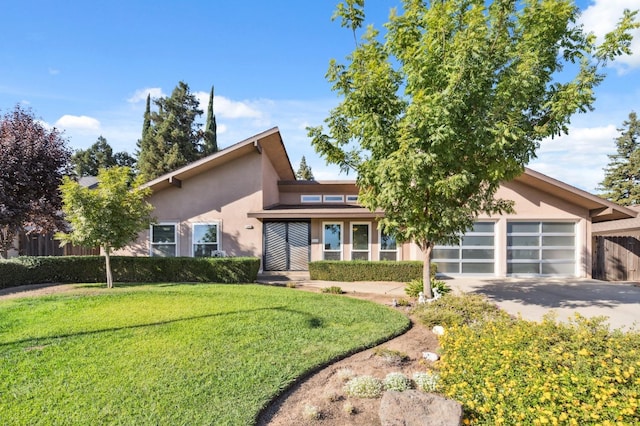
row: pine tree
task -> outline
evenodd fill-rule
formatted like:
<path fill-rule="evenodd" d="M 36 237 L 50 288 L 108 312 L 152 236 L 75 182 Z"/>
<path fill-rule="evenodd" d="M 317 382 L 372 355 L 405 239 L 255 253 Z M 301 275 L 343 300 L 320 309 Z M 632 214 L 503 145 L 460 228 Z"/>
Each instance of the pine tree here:
<path fill-rule="evenodd" d="M 150 126 L 143 125 L 143 137 L 139 144 L 140 148 L 138 160 L 138 166 L 140 173 L 146 180 L 150 180 L 197 160 L 201 155 L 200 137 L 201 133 L 199 129 L 201 125 L 195 122 L 196 118 L 204 112 L 199 109 L 199 102 L 186 83 L 180 81 L 169 97 L 163 97 L 153 101 L 158 108 L 158 112 L 149 112 Z"/>
<path fill-rule="evenodd" d="M 211 88 L 207 112 L 207 119 L 203 136 L 204 141 L 203 144 L 202 151 L 203 157 L 214 153 L 219 150 L 217 142 L 217 128 L 213 105 L 214 105 L 214 87 L 212 86 Z"/>
<path fill-rule="evenodd" d="M 298 170 L 296 173 L 296 177 L 301 180 L 314 180 L 314 177 L 310 166 L 307 165 L 305 156 L 302 156 Z"/>
<path fill-rule="evenodd" d="M 149 130 L 151 126 L 151 121 L 150 114 L 151 116 L 150 105 L 150 94 L 148 94 L 146 100 L 146 106 L 144 115 L 144 119 L 142 133 L 142 137 L 143 139 L 145 135 Z"/>
<path fill-rule="evenodd" d="M 623 122 L 623 128 L 619 129 L 621 135 L 615 139 L 617 148 L 617 153 L 612 155 L 608 155 L 610 161 L 608 165 L 605 169 L 605 178 L 600 184 L 600 190 L 605 191 L 601 196 L 622 205 L 633 205 L 640 204 L 640 123 L 635 112 L 630 112 L 628 120 Z"/>

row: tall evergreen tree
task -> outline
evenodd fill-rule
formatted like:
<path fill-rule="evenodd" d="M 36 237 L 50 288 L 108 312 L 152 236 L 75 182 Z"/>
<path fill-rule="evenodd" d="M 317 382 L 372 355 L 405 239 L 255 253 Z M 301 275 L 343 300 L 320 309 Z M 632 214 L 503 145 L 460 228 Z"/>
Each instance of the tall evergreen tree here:
<path fill-rule="evenodd" d="M 628 120 L 623 122 L 623 128 L 618 129 L 622 134 L 615 139 L 617 149 L 617 153 L 609 156 L 609 163 L 605 170 L 605 178 L 600 184 L 600 190 L 606 191 L 602 193 L 603 197 L 620 204 L 628 206 L 640 204 L 640 123 L 635 112 L 630 112 Z"/>
<path fill-rule="evenodd" d="M 146 106 L 144 116 L 143 126 L 142 133 L 142 138 L 144 138 L 145 134 L 148 133 L 149 129 L 151 126 L 151 116 L 150 103 L 151 97 L 150 99 L 150 94 L 148 94 L 146 100 Z"/>
<path fill-rule="evenodd" d="M 310 166 L 307 165 L 305 156 L 302 156 L 298 170 L 296 173 L 296 177 L 301 180 L 314 180 L 314 177 Z"/>
<path fill-rule="evenodd" d="M 110 168 L 116 166 L 125 166 L 132 167 L 135 163 L 135 159 L 126 152 L 118 152 L 114 154 L 112 148 L 103 136 L 99 136 L 96 142 L 89 148 L 85 150 L 78 150 L 71 156 L 71 162 L 75 173 L 78 177 L 89 176 L 97 176 L 99 169 L 104 168 Z"/>
<path fill-rule="evenodd" d="M 214 87 L 212 86 L 211 88 L 207 112 L 207 119 L 205 127 L 203 138 L 204 140 L 202 149 L 203 151 L 203 157 L 214 153 L 219 150 L 217 142 L 217 129 L 216 120 L 214 112 Z"/>
<path fill-rule="evenodd" d="M 199 109 L 199 101 L 190 91 L 189 86 L 184 82 L 180 81 L 169 97 L 163 97 L 153 101 L 159 110 L 149 113 L 150 127 L 143 126 L 143 137 L 139 144 L 138 168 L 144 179 L 149 180 L 174 170 L 200 158 L 201 153 L 199 124 L 194 121 L 204 112 Z"/>

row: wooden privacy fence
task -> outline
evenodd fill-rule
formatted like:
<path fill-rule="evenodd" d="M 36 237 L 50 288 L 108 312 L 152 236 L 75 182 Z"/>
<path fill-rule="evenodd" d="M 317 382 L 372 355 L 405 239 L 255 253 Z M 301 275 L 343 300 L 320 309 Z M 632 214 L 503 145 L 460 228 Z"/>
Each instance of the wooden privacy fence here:
<path fill-rule="evenodd" d="M 19 254 L 23 256 L 58 256 L 81 255 L 100 255 L 100 248 L 89 248 L 74 246 L 70 244 L 60 247 L 60 241 L 54 239 L 52 234 L 31 234 L 29 235 L 22 233 L 19 236 Z"/>
<path fill-rule="evenodd" d="M 619 236 L 595 236 L 593 243 L 593 261 L 592 276 L 596 279 L 611 281 L 640 281 L 640 241 L 637 237 Z"/>

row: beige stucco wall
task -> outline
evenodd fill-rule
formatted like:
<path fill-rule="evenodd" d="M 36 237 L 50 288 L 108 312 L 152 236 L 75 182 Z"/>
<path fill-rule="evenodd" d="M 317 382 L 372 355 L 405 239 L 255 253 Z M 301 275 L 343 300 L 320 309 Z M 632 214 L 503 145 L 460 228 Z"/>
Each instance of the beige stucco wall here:
<path fill-rule="evenodd" d="M 192 256 L 192 224 L 219 221 L 221 228 L 221 250 L 232 256 L 262 256 L 262 223 L 256 219 L 247 218 L 247 211 L 262 209 L 262 159 L 259 153 L 255 152 L 221 165 L 213 169 L 183 181 L 181 188 L 171 187 L 152 194 L 150 201 L 155 207 L 153 214 L 159 223 L 176 223 L 178 232 L 178 256 Z M 117 254 L 149 256 L 149 231 L 142 232 L 136 242 Z"/>

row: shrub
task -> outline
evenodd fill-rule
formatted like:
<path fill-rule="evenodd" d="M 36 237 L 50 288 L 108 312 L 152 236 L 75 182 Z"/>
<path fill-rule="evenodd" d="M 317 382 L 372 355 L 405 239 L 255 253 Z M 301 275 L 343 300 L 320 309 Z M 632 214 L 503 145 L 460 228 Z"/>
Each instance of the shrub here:
<path fill-rule="evenodd" d="M 344 413 L 348 415 L 352 415 L 357 414 L 357 410 L 356 408 L 351 402 L 347 401 L 348 402 L 345 402 L 342 409 Z"/>
<path fill-rule="evenodd" d="M 501 317 L 470 326 L 452 327 L 440 340 L 443 355 L 440 366 L 440 391 L 464 404 L 465 422 L 478 424 L 637 424 L 640 401 L 640 332 L 611 332 L 601 318 L 589 319 L 578 317 L 567 323 L 556 323 L 553 317 L 547 317 L 540 323 Z"/>
<path fill-rule="evenodd" d="M 342 287 L 336 286 L 330 286 L 332 287 L 328 287 L 322 288 L 322 293 L 338 294 L 342 294 L 343 292 L 341 288 Z"/>
<path fill-rule="evenodd" d="M 410 297 L 418 298 L 419 293 L 423 291 L 423 281 L 420 277 L 419 279 L 415 279 L 407 283 L 405 289 L 405 293 Z M 440 294 L 443 295 L 449 293 L 451 289 L 444 281 L 432 279 L 431 284 L 431 289 L 437 289 Z"/>
<path fill-rule="evenodd" d="M 423 262 L 418 261 L 315 261 L 309 263 L 309 271 L 311 280 L 338 281 L 350 282 L 355 281 L 386 281 L 405 282 L 422 277 Z M 431 272 L 433 278 L 437 271 L 437 264 L 431 264 Z"/>
<path fill-rule="evenodd" d="M 248 283 L 256 280 L 260 262 L 258 258 L 200 258 L 180 257 L 174 258 L 152 257 L 135 257 L 115 256 L 110 259 L 115 282 L 202 282 L 233 283 Z M 8 260 L 0 261 L 0 288 L 9 287 L 27 284 L 57 282 L 69 283 L 92 282 L 104 282 L 106 278 L 104 256 L 60 256 L 58 257 L 20 257 Z"/>
<path fill-rule="evenodd" d="M 411 389 L 412 385 L 411 380 L 401 373 L 397 372 L 391 372 L 385 377 L 384 382 L 383 381 L 385 390 L 397 391 L 402 392 L 406 390 Z"/>
<path fill-rule="evenodd" d="M 448 294 L 430 303 L 421 304 L 416 307 L 413 312 L 422 323 L 429 328 L 438 325 L 450 326 L 468 324 L 489 321 L 499 317 L 508 317 L 508 314 L 501 310 L 494 304 L 488 302 L 484 296 L 471 294 L 462 294 L 458 295 Z"/>
<path fill-rule="evenodd" d="M 378 347 L 373 350 L 373 354 L 382 358 L 385 363 L 392 365 L 400 365 L 410 359 L 408 355 L 402 352 L 397 350 L 393 350 L 385 347 Z"/>
<path fill-rule="evenodd" d="M 303 417 L 308 420 L 320 420 L 322 416 L 320 410 L 315 406 L 307 404 L 303 407 Z"/>
<path fill-rule="evenodd" d="M 344 382 L 348 381 L 355 377 L 355 372 L 352 370 L 348 368 L 342 368 L 338 370 L 337 369 L 336 374 L 339 379 L 340 380 Z"/>
<path fill-rule="evenodd" d="M 438 374 L 430 372 L 419 372 L 413 374 L 413 380 L 416 386 L 416 388 L 424 392 L 433 392 L 436 390 L 439 378 Z"/>
<path fill-rule="evenodd" d="M 381 396 L 384 390 L 383 382 L 379 379 L 367 375 L 356 377 L 350 380 L 345 384 L 344 389 L 345 393 L 349 396 L 361 398 L 377 398 Z"/>

